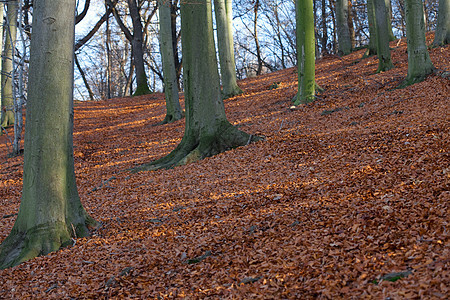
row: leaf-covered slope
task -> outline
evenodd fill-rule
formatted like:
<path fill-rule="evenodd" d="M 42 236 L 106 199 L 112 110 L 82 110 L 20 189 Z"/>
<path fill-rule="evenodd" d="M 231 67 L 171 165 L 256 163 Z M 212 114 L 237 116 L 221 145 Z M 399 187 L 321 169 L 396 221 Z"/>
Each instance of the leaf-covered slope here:
<path fill-rule="evenodd" d="M 449 293 L 450 246 L 448 226 L 450 169 L 449 156 L 449 80 L 437 75 L 430 76 L 426 81 L 401 90 L 394 89 L 406 76 L 407 60 L 406 45 L 403 41 L 391 43 L 395 69 L 376 75 L 376 57 L 360 61 L 361 50 L 343 58 L 329 57 L 317 61 L 317 82 L 327 90 L 312 104 L 290 111 L 290 102 L 296 91 L 296 72 L 290 69 L 240 81 L 244 94 L 225 101 L 228 119 L 244 131 L 265 136 L 266 140 L 217 155 L 197 163 L 168 170 L 130 174 L 126 169 L 163 156 L 176 146 L 183 134 L 183 121 L 155 127 L 165 116 L 163 94 L 76 104 L 74 141 L 78 186 L 85 208 L 104 225 L 91 238 L 78 239 L 74 246 L 0 272 L 0 298 L 84 298 L 136 296 L 146 298 L 166 297 L 213 298 L 406 298 L 445 298 Z M 20 199 L 22 168 L 21 158 L 6 159 L 6 136 L 0 136 L 0 241 L 4 239 L 12 227 Z M 448 46 L 430 50 L 433 63 L 440 70 L 450 71 L 450 52 Z"/>

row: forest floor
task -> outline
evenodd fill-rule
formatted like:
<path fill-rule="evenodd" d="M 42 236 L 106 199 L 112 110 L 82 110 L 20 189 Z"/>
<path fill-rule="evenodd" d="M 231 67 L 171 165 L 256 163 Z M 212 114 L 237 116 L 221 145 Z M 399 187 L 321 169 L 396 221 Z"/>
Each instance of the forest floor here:
<path fill-rule="evenodd" d="M 318 299 L 433 299 L 446 298 L 450 293 L 450 202 L 449 115 L 450 81 L 439 75 L 430 75 L 426 81 L 400 90 L 396 88 L 407 74 L 406 40 L 391 43 L 395 69 L 376 75 L 377 57 L 361 60 L 363 50 L 342 58 L 331 56 L 317 61 L 317 81 L 325 90 L 314 103 L 291 110 L 290 101 L 296 92 L 296 71 L 289 69 L 239 81 L 245 93 L 225 101 L 227 116 L 232 123 L 249 133 L 264 136 L 264 140 L 192 164 L 171 169 L 131 174 L 128 169 L 164 156 L 180 142 L 184 129 L 184 120 L 164 126 L 154 126 L 166 116 L 163 94 L 94 102 L 77 102 L 75 106 L 74 150 L 78 189 L 85 209 L 104 225 L 89 238 L 77 239 L 75 245 L 0 272 L 0 299 L 163 298 Z M 23 157 L 7 158 L 7 136 L 0 136 L 0 242 L 10 233 L 20 202 Z M 431 59 L 438 70 L 450 72 L 450 51 L 448 47 L 430 49 Z"/>

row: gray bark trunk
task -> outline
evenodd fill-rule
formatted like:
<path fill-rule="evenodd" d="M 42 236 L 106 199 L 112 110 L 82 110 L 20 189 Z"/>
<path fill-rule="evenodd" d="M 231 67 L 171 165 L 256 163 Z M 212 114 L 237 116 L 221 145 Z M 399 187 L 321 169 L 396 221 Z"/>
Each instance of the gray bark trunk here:
<path fill-rule="evenodd" d="M 4 115 L 3 107 L 2 96 L 1 98 L 3 87 L 2 89 L 2 85 L 1 76 L 0 79 L 0 135 L 4 134 L 3 133 L 3 128 L 2 130 L 1 126 L 3 122 L 2 121 L 4 118 L 3 113 Z M 2 25 L 3 26 L 4 22 L 4 3 L 0 3 L 0 25 Z M 2 52 L 4 40 L 3 39 L 3 27 L 0 29 L 0 53 Z M 0 59 L 0 70 L 2 70 L 3 69 L 2 64 L 2 59 Z"/>
<path fill-rule="evenodd" d="M 340 55 L 346 55 L 350 53 L 352 48 L 350 33 L 348 23 L 348 0 L 336 0 L 336 21 L 337 25 L 338 47 L 338 51 Z"/>
<path fill-rule="evenodd" d="M 434 67 L 431 61 L 427 48 L 425 36 L 425 24 L 423 10 L 423 4 L 421 0 L 406 0 L 405 3 L 406 8 L 407 30 L 407 40 L 408 62 L 408 73 L 406 79 L 401 85 L 402 87 L 422 81 L 430 74 L 434 71 Z"/>
<path fill-rule="evenodd" d="M 212 23 L 211 1 L 207 0 L 184 0 L 181 5 L 181 23 L 185 89 L 186 119 L 185 133 L 181 142 L 169 155 L 152 163 L 136 168 L 135 171 L 150 170 L 162 168 L 168 168 L 193 162 L 206 157 L 214 155 L 232 148 L 247 144 L 258 139 L 239 130 L 228 122 L 225 113 L 224 106 L 220 90 L 220 86 Z"/>
<path fill-rule="evenodd" d="M 442 46 L 450 43 L 450 0 L 440 0 L 439 3 L 437 22 L 435 34 L 435 38 L 433 42 L 433 46 Z"/>
<path fill-rule="evenodd" d="M 149 94 L 150 92 L 145 71 L 144 59 L 143 42 L 143 32 L 141 20 L 139 12 L 137 5 L 136 0 L 128 0 L 129 9 L 133 25 L 132 49 L 134 60 L 136 75 L 136 84 L 137 82 L 136 90 L 134 94 L 135 96 L 140 95 Z"/>
<path fill-rule="evenodd" d="M 6 25 L 7 27 L 5 37 L 5 43 L 3 55 L 1 82 L 2 88 L 1 94 L 2 100 L 2 106 L 3 114 L 1 122 L 1 126 L 6 127 L 13 125 L 15 121 L 14 112 L 13 82 L 12 78 L 13 72 L 13 57 L 17 31 L 17 21 L 18 5 L 16 1 L 6 2 L 7 13 L 6 16 Z"/>
<path fill-rule="evenodd" d="M 75 2 L 71 0 L 41 0 L 34 3 L 33 27 L 31 43 L 28 100 L 25 145 L 23 189 L 22 199 L 17 219 L 11 232 L 0 247 L 0 268 L 10 267 L 40 255 L 44 255 L 71 243 L 73 238 L 86 236 L 89 232 L 88 227 L 97 225 L 95 221 L 87 215 L 79 199 L 75 179 L 72 136 L 73 126 L 73 74 Z"/>
<path fill-rule="evenodd" d="M 234 46 L 232 28 L 232 0 L 214 0 L 214 8 L 217 26 L 217 32 L 220 67 L 222 83 L 223 88 L 222 92 L 224 99 L 232 97 L 242 93 L 242 91 L 237 84 L 236 71 L 234 52 Z"/>
<path fill-rule="evenodd" d="M 159 0 L 159 7 L 160 31 L 160 49 L 162 60 L 166 106 L 166 116 L 162 124 L 170 123 L 180 119 L 184 116 L 179 102 L 177 76 L 175 66 L 174 54 L 172 40 L 172 32 L 171 9 L 170 2 L 163 0 Z"/>
<path fill-rule="evenodd" d="M 386 9 L 385 0 L 374 0 L 375 12 L 376 33 L 377 39 L 377 53 L 379 62 L 377 72 L 383 72 L 391 69 L 394 67 L 391 60 L 391 55 L 389 45 L 389 29 L 387 21 L 387 13 Z"/>

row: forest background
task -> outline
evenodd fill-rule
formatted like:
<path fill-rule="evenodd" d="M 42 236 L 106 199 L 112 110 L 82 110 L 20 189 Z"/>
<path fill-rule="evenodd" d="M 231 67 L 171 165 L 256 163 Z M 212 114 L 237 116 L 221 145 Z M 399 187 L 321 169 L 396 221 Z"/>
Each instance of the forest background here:
<path fill-rule="evenodd" d="M 163 113 L 149 119 L 149 111 L 139 114 L 149 103 L 151 108 L 161 107 L 161 93 L 134 99 L 130 122 L 124 122 L 125 115 L 107 116 L 105 125 L 112 130 L 112 149 L 107 146 L 108 130 L 92 129 L 92 116 L 86 118 L 91 128 L 84 133 L 101 133 L 94 138 L 102 142 L 94 153 L 86 148 L 76 153 L 78 170 L 86 170 L 90 181 L 100 164 L 83 169 L 79 158 L 100 156 L 107 160 L 105 174 L 112 170 L 113 174 L 83 196 L 99 191 L 98 200 L 104 203 L 111 197 L 106 210 L 92 214 L 104 224 L 90 239 L 79 239 L 70 247 L 53 255 L 63 255 L 80 246 L 77 242 L 98 240 L 94 247 L 107 245 L 108 251 L 90 251 L 92 260 L 83 260 L 100 279 L 82 275 L 86 267 L 76 268 L 74 277 L 65 277 L 73 264 L 56 263 L 65 270 L 52 285 L 42 272 L 35 281 L 31 278 L 32 290 L 26 284 L 19 288 L 24 296 L 52 293 L 54 297 L 91 294 L 111 296 L 145 294 L 171 297 L 190 295 L 216 296 L 265 295 L 342 297 L 355 292 L 362 294 L 406 297 L 445 297 L 448 291 L 448 236 L 445 217 L 448 206 L 448 116 L 448 46 L 434 48 L 430 52 L 437 70 L 425 82 L 401 91 L 395 89 L 405 76 L 405 40 L 400 39 L 390 44 L 397 68 L 378 74 L 373 69 L 375 57 L 362 59 L 362 50 L 343 57 L 326 55 L 317 61 L 318 83 L 326 89 L 313 104 L 289 109 L 289 102 L 295 92 L 291 69 L 240 82 L 246 93 L 225 101 L 232 117 L 253 97 L 244 113 L 250 112 L 250 105 L 259 104 L 248 118 L 231 119 L 234 125 L 245 126 L 267 140 L 244 147 L 259 161 L 258 171 L 261 177 L 255 178 L 241 162 L 230 165 L 226 155 L 243 155 L 242 147 L 205 161 L 195 178 L 186 173 L 198 186 L 212 160 L 211 170 L 217 173 L 217 164 L 222 161 L 226 174 L 241 176 L 224 179 L 239 180 L 218 193 L 193 190 L 191 181 L 173 193 L 173 188 L 162 188 L 168 198 L 158 195 L 151 201 L 151 184 L 159 191 L 162 183 L 179 184 L 177 180 L 165 180 L 183 170 L 194 170 L 195 166 L 154 173 L 149 182 L 147 174 L 126 175 L 115 167 L 136 166 L 140 161 L 126 155 L 128 148 L 119 150 L 118 137 L 130 136 L 120 132 L 130 125 L 131 132 L 143 131 L 142 123 L 161 120 Z M 17 281 L 23 269 L 55 256 L 50 255 L 5 272 L 3 293 L 16 295 Z M 122 105 L 131 98 L 121 98 L 103 108 L 104 102 L 77 103 L 77 109 L 94 108 L 98 117 L 111 112 L 107 107 L 116 103 Z M 20 157 L 5 161 L 6 173 L 20 175 Z M 107 193 L 116 179 L 123 192 L 123 181 L 141 183 L 124 192 Z M 209 175 L 204 188 L 209 191 L 225 178 Z M 3 184 L 8 195 L 14 195 L 14 187 L 21 182 L 5 180 Z M 151 280 L 156 272 L 168 277 L 159 284 Z M 146 190 L 134 200 L 129 194 L 141 187 Z M 257 73 L 267 65 L 259 54 Z M 17 203 L 4 202 L 7 209 L 17 210 Z M 15 213 L 6 213 L 2 219 L 14 220 Z M 117 255 L 104 270 L 103 261 Z M 117 152 L 119 161 L 112 162 L 112 154 Z M 188 205 L 172 208 L 179 201 Z M 121 131 L 111 126 L 114 119 Z M 158 144 L 150 142 L 145 151 Z M 433 90 L 433 103 L 427 92 Z M 24 275 L 34 277 L 35 270 Z M 107 227 L 117 223 L 117 230 Z M 148 221 L 157 227 L 143 225 Z M 342 142 L 346 136 L 352 143 Z M 125 219 L 115 215 L 121 211 Z M 245 177 L 251 180 L 242 186 Z M 255 224 L 246 229 L 247 222 Z M 271 169 L 263 166 L 271 162 Z"/>

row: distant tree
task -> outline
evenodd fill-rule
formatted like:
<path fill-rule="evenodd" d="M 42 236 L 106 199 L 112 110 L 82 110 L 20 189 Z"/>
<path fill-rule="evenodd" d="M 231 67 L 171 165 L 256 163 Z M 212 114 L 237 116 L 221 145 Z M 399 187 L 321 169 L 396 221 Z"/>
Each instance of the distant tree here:
<path fill-rule="evenodd" d="M 437 22 L 435 34 L 435 38 L 433 42 L 433 46 L 441 46 L 450 43 L 450 0 L 440 0 L 439 3 Z"/>
<path fill-rule="evenodd" d="M 373 0 L 375 8 L 376 37 L 377 43 L 378 67 L 377 72 L 383 72 L 391 69 L 394 67 L 391 60 L 391 55 L 389 45 L 389 28 L 387 20 L 387 16 L 388 12 L 385 4 L 385 0 Z"/>
<path fill-rule="evenodd" d="M 313 4 L 313 0 L 296 0 L 296 15 L 297 27 L 296 31 L 297 35 L 298 70 L 298 89 L 297 98 L 294 102 L 294 105 L 303 104 L 313 101 L 315 93 L 315 36 L 314 27 Z"/>
<path fill-rule="evenodd" d="M 421 0 L 405 0 L 407 25 L 406 23 L 407 39 L 408 63 L 408 73 L 406 78 L 400 87 L 403 87 L 422 81 L 430 74 L 434 71 L 434 67 L 431 61 L 427 48 L 425 36 L 425 24 L 423 8 L 423 4 Z"/>
<path fill-rule="evenodd" d="M 136 168 L 135 171 L 150 170 L 161 168 L 168 168 L 189 163 L 240 146 L 245 145 L 259 138 L 240 131 L 227 120 L 220 89 L 220 85 L 213 31 L 211 1 L 207 0 L 186 0 L 181 2 L 181 19 L 182 41 L 183 61 L 184 67 L 186 119 L 185 131 L 182 141 L 170 154 L 154 162 Z"/>
<path fill-rule="evenodd" d="M 338 41 L 338 53 L 341 55 L 346 55 L 350 53 L 352 49 L 352 45 L 349 26 L 348 25 L 348 0 L 336 0 L 336 21 Z"/>
<path fill-rule="evenodd" d="M 75 179 L 72 136 L 73 128 L 73 66 L 75 0 L 41 0 L 34 3 L 32 40 L 31 40 L 27 119 L 26 125 L 22 199 L 16 221 L 9 235 L 0 246 L 0 269 L 8 268 L 40 255 L 44 255 L 70 244 L 73 238 L 83 237 L 89 234 L 89 227 L 98 225 L 85 211 L 80 201 Z"/>
<path fill-rule="evenodd" d="M 222 93 L 225 99 L 242 93 L 242 91 L 237 84 L 236 71 L 234 52 L 234 47 L 232 27 L 232 0 L 214 0 L 214 8 L 216 20 L 219 58 L 222 83 L 223 88 Z"/>
<path fill-rule="evenodd" d="M 17 1 L 10 1 L 6 3 L 7 14 L 6 12 L 6 22 L 7 30 L 5 30 L 5 42 L 2 60 L 1 85 L 2 86 L 1 93 L 3 115 L 2 113 L 1 127 L 7 127 L 13 125 L 15 121 L 14 110 L 14 102 L 13 87 L 14 81 L 12 77 L 13 75 L 13 59 L 15 59 L 14 55 L 17 31 L 17 25 L 18 3 Z"/>
<path fill-rule="evenodd" d="M 166 117 L 162 123 L 164 124 L 173 122 L 182 118 L 183 114 L 179 101 L 177 78 L 172 39 L 172 29 L 171 6 L 170 1 L 164 0 L 159 0 L 159 13 L 160 27 L 159 31 L 160 35 L 160 49 L 162 62 L 164 81 L 164 86 L 166 105 Z"/>
<path fill-rule="evenodd" d="M 108 5 L 113 9 L 113 14 L 115 18 L 121 29 L 125 35 L 132 45 L 133 62 L 135 67 L 136 75 L 136 80 L 137 84 L 134 96 L 141 95 L 151 93 L 148 85 L 148 79 L 145 70 L 144 58 L 143 43 L 143 29 L 141 21 L 141 18 L 136 0 L 127 0 L 128 5 L 133 26 L 133 33 L 127 28 L 122 20 L 119 15 L 117 10 L 114 6 L 111 0 L 106 0 Z"/>

